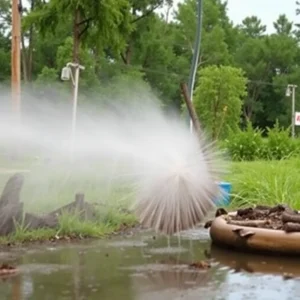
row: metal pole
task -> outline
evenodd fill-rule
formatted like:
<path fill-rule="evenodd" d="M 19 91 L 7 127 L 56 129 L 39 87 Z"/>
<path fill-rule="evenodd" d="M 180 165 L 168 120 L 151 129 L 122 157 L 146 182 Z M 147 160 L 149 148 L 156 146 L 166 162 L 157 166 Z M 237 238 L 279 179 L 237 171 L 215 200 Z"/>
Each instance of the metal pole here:
<path fill-rule="evenodd" d="M 198 0 L 197 13 L 198 17 L 197 18 L 197 26 L 196 37 L 194 47 L 194 51 L 193 55 L 192 66 L 190 72 L 188 86 L 188 91 L 191 102 L 193 101 L 193 95 L 194 85 L 196 74 L 198 68 L 199 52 L 200 54 L 202 24 L 202 6 L 203 2 L 202 0 Z M 190 119 L 190 127 L 191 133 L 193 130 L 193 123 L 191 117 Z"/>
<path fill-rule="evenodd" d="M 292 117 L 291 115 L 292 119 L 292 138 L 296 137 L 295 136 L 295 91 L 297 86 L 295 85 L 290 86 L 292 87 Z"/>
<path fill-rule="evenodd" d="M 75 139 L 76 127 L 77 111 L 78 93 L 79 75 L 80 68 L 79 65 L 75 67 L 75 71 L 74 90 L 73 99 L 72 118 L 72 123 L 71 142 L 71 159 L 73 158 L 74 148 Z"/>
<path fill-rule="evenodd" d="M 11 51 L 11 81 L 12 103 L 12 109 L 18 118 L 20 117 L 21 97 L 21 70 L 20 47 L 21 38 L 20 17 L 20 6 L 19 0 L 12 0 L 12 28 Z"/>

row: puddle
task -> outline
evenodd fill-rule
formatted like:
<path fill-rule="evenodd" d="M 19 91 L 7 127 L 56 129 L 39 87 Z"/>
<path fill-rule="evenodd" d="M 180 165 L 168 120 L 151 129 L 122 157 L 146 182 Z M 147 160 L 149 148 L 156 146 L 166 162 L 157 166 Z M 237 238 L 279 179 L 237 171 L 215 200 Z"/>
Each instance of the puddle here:
<path fill-rule="evenodd" d="M 181 247 L 167 247 L 163 248 L 153 248 L 146 251 L 152 254 L 174 254 L 186 252 L 189 250 Z"/>
<path fill-rule="evenodd" d="M 56 272 L 60 272 L 71 268 L 71 266 L 60 264 L 41 264 L 35 263 L 33 264 L 25 264 L 18 267 L 19 272 L 23 274 L 28 273 L 33 273 L 38 274 L 36 273 L 45 274 L 52 274 Z"/>
<path fill-rule="evenodd" d="M 148 244 L 142 241 L 126 240 L 124 241 L 117 241 L 108 243 L 107 245 L 113 247 L 144 247 L 148 245 Z"/>
<path fill-rule="evenodd" d="M 29 300 L 94 300 L 98 299 L 117 300 L 162 300 L 191 299 L 236 300 L 242 299 L 281 300 L 300 299 L 300 259 L 296 259 L 242 254 L 223 250 L 215 247 L 211 247 L 206 231 L 200 229 L 183 233 L 179 244 L 178 237 L 170 239 L 170 248 L 166 238 L 152 235 L 132 238 L 116 238 L 106 241 L 83 241 L 75 245 L 41 246 L 35 248 L 16 250 L 0 253 L 0 263 L 10 261 L 13 256 L 14 264 L 18 265 L 19 271 L 17 275 L 6 278 L 0 278 L 0 299 Z M 189 266 L 195 262 L 207 261 L 209 259 L 211 268 L 194 269 Z"/>

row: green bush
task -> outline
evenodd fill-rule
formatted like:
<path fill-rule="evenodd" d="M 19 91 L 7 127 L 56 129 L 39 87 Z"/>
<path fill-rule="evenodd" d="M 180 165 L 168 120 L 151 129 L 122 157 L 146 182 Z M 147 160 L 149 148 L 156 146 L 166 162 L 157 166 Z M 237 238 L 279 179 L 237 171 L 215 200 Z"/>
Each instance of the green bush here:
<path fill-rule="evenodd" d="M 238 161 L 251 161 L 261 159 L 263 155 L 264 151 L 264 144 L 262 136 L 262 131 L 257 128 L 253 128 L 252 124 L 248 121 L 247 127 L 245 131 L 240 130 L 237 132 L 231 132 L 227 140 L 225 140 L 225 146 L 229 154 L 233 160 Z"/>
<path fill-rule="evenodd" d="M 267 128 L 268 139 L 267 140 L 267 145 L 266 143 L 268 154 L 268 158 L 271 159 L 278 160 L 286 158 L 292 155 L 296 149 L 296 145 L 290 137 L 290 128 L 285 129 L 284 127 L 280 127 L 279 123 L 277 120 L 273 128 Z"/>
<path fill-rule="evenodd" d="M 242 161 L 265 160 L 279 160 L 288 158 L 292 156 L 295 157 L 300 157 L 300 139 L 292 139 L 290 136 L 290 128 L 279 127 L 280 126 L 277 120 L 273 127 L 274 128 L 267 128 L 267 137 L 263 139 L 262 135 L 263 131 L 253 127 L 251 123 L 248 123 L 245 131 L 239 130 L 238 132 L 230 133 L 228 139 L 223 142 L 222 145 L 227 151 L 234 161 Z"/>

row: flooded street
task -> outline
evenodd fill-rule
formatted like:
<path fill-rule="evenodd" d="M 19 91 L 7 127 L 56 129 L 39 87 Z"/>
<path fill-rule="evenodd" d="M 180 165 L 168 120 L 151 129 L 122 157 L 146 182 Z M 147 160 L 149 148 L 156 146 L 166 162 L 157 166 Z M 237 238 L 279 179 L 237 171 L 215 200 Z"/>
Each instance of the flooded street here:
<path fill-rule="evenodd" d="M 300 276 L 300 260 L 268 257 L 243 255 L 211 247 L 207 231 L 200 230 L 182 234 L 180 242 L 175 236 L 170 242 L 171 247 L 169 249 L 167 239 L 163 237 L 155 237 L 150 234 L 131 237 L 116 237 L 108 240 L 94 241 L 85 241 L 75 244 L 38 246 L 28 249 L 13 249 L 8 253 L 0 253 L 0 261 L 18 266 L 19 274 L 6 278 L 2 278 L 0 285 L 0 299 L 23 300 L 27 299 L 34 300 L 74 300 L 85 299 L 92 300 L 105 299 L 114 300 L 119 299 L 131 300 L 201 299 L 229 300 L 250 299 L 275 300 L 300 299 L 300 281 L 290 276 Z M 188 264 L 203 261 L 211 261 L 211 269 L 192 269 Z"/>

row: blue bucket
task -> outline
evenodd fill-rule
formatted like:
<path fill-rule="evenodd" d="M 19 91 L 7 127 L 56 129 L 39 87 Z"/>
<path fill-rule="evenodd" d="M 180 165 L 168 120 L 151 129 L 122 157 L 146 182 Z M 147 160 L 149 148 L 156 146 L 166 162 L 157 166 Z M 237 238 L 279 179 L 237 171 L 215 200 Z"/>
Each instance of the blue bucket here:
<path fill-rule="evenodd" d="M 230 200 L 230 195 L 232 187 L 231 183 L 227 182 L 219 182 L 218 184 L 222 194 L 221 198 L 215 201 L 215 204 L 218 206 L 228 206 L 230 204 L 231 198 Z"/>

